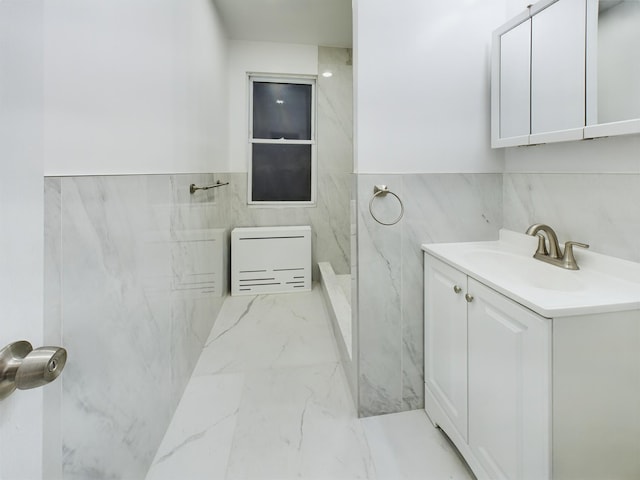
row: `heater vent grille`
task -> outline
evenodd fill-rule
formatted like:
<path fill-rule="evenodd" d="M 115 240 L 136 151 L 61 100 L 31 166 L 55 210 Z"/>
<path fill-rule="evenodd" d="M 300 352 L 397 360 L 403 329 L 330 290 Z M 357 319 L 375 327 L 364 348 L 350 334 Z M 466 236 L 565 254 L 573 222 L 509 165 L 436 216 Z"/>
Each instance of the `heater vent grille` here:
<path fill-rule="evenodd" d="M 232 295 L 251 295 L 267 293 L 285 293 L 295 291 L 311 291 L 311 228 L 307 226 L 294 226 L 292 227 L 263 227 L 237 228 L 232 231 L 232 247 L 231 251 L 232 261 Z"/>

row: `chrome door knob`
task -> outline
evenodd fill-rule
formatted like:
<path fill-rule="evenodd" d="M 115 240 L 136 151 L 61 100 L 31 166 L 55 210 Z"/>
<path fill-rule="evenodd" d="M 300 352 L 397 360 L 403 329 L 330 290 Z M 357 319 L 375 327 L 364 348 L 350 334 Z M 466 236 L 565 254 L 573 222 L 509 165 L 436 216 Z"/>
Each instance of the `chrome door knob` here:
<path fill-rule="evenodd" d="M 26 390 L 44 385 L 56 379 L 62 371 L 66 363 L 67 353 L 64 348 L 47 346 L 34 349 L 28 341 L 19 341 L 8 345 L 0 351 L 0 400 L 7 397 L 17 389 Z"/>
<path fill-rule="evenodd" d="M 456 294 L 458 294 L 462 291 L 462 287 L 459 286 L 459 285 L 455 285 L 454 284 L 453 289 Z"/>
<path fill-rule="evenodd" d="M 474 298 L 471 294 L 467 293 L 466 295 L 465 293 L 465 300 L 470 303 L 471 302 L 475 299 Z"/>

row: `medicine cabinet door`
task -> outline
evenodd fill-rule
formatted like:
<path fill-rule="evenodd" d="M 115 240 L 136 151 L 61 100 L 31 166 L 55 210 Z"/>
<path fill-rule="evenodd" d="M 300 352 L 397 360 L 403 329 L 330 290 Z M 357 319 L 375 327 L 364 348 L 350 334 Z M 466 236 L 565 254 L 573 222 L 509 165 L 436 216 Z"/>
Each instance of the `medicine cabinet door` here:
<path fill-rule="evenodd" d="M 549 2 L 541 2 L 531 7 L 532 24 L 531 67 L 531 144 L 582 139 L 585 122 L 585 64 L 586 0 L 558 0 L 545 7 Z"/>

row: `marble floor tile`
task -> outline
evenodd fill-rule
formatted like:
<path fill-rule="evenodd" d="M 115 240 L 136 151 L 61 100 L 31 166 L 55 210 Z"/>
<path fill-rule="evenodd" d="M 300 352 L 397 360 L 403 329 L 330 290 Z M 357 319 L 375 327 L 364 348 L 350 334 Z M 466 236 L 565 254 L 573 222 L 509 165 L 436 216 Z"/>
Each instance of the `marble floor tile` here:
<path fill-rule="evenodd" d="M 367 479 L 376 480 L 419 479 L 471 479 L 464 466 L 440 432 L 432 427 L 422 410 L 358 420 L 344 372 L 339 363 L 328 315 L 324 307 L 321 288 L 315 284 L 313 291 L 290 294 L 227 298 L 201 357 L 148 474 L 147 480 L 183 479 L 187 480 L 214 479 L 276 480 L 299 479 L 335 480 Z"/>
<path fill-rule="evenodd" d="M 181 478 L 191 480 L 224 478 L 234 435 L 244 380 L 244 374 L 225 374 L 220 375 L 195 377 L 191 379 L 185 391 L 146 478 L 148 480 L 173 480 Z"/>
<path fill-rule="evenodd" d="M 374 473 L 369 448 L 349 397 L 346 380 L 338 363 L 255 372 L 247 376 L 247 387 L 242 402 L 227 474 L 227 479 L 345 479 L 374 478 Z"/>
<path fill-rule="evenodd" d="M 287 294 L 229 297 L 224 304 L 194 371 L 194 375 L 205 375 L 217 373 L 243 372 L 268 368 L 278 368 L 291 366 L 312 365 L 325 362 L 338 362 L 338 356 L 321 293 L 318 287 L 317 291 Z"/>
<path fill-rule="evenodd" d="M 415 410 L 406 412 L 366 418 L 361 420 L 371 451 L 378 478 L 400 480 L 438 480 L 442 479 L 455 480 L 471 480 L 475 478 L 443 433 L 433 426 L 423 410 Z"/>

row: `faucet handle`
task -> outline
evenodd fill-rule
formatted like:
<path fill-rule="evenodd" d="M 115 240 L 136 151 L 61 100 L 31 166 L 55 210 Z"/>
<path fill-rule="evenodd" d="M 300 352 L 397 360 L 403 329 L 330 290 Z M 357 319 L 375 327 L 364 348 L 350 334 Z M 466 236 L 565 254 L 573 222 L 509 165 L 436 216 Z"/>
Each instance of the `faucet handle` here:
<path fill-rule="evenodd" d="M 572 241 L 566 241 L 565 244 L 564 253 L 562 258 L 565 268 L 574 270 L 578 270 L 579 268 L 575 260 L 573 249 L 574 246 L 585 248 L 589 248 L 589 245 L 584 243 Z"/>
<path fill-rule="evenodd" d="M 536 255 L 542 255 L 547 256 L 548 252 L 546 246 L 546 240 L 545 236 L 541 233 L 535 233 L 538 238 L 538 245 L 536 253 Z"/>

